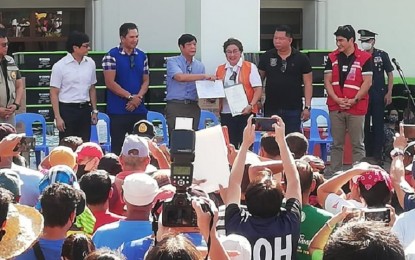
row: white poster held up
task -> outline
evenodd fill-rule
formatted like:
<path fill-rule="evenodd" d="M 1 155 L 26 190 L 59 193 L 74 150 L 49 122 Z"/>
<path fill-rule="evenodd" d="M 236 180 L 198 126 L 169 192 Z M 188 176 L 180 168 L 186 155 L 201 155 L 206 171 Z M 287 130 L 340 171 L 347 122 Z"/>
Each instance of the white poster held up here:
<path fill-rule="evenodd" d="M 229 163 L 227 157 L 227 149 L 221 126 L 216 126 L 201 130 L 196 132 L 195 156 L 193 178 L 197 180 L 207 180 L 198 186 L 206 192 L 213 192 L 219 189 L 219 183 L 224 187 L 228 187 L 229 177 L 230 176 Z"/>

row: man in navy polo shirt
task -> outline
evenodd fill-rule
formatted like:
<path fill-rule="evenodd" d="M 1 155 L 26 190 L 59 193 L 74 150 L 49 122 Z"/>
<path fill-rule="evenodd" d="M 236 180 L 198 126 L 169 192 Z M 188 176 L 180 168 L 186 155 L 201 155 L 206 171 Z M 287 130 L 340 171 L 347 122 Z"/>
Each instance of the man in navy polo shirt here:
<path fill-rule="evenodd" d="M 137 48 L 138 40 L 138 27 L 133 23 L 125 23 L 119 28 L 120 41 L 120 45 L 111 49 L 104 57 L 102 61 L 102 66 L 104 71 L 105 83 L 107 87 L 107 113 L 111 120 L 110 126 L 112 153 L 120 154 L 121 149 L 126 133 L 131 133 L 135 122 L 146 118 L 147 114 L 147 110 L 144 104 L 144 96 L 148 90 L 149 82 L 149 73 L 147 57 L 145 53 Z"/>
<path fill-rule="evenodd" d="M 201 62 L 195 59 L 197 41 L 196 37 L 190 34 L 184 34 L 178 39 L 178 43 L 181 53 L 181 55 L 167 59 L 167 93 L 166 98 L 167 102 L 166 109 L 166 116 L 169 132 L 169 136 L 175 128 L 177 117 L 192 118 L 193 120 L 193 129 L 197 131 L 200 117 L 200 108 L 198 105 L 198 99 L 195 81 L 198 80 L 215 80 L 217 76 L 205 74 L 205 67 Z"/>

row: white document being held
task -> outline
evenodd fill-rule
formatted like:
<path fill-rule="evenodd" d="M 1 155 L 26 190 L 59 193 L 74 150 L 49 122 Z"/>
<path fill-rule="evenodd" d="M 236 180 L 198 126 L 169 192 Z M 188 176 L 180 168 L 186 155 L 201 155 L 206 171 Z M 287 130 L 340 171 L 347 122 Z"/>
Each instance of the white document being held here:
<path fill-rule="evenodd" d="M 196 131 L 195 153 L 194 168 L 194 173 L 193 178 L 200 181 L 205 180 L 203 183 L 199 184 L 199 187 L 208 193 L 213 192 L 219 189 L 219 183 L 224 187 L 228 187 L 229 177 L 230 176 L 229 163 L 227 157 L 227 149 L 221 126 L 219 125 L 198 131 Z"/>
<path fill-rule="evenodd" d="M 228 102 L 232 115 L 233 116 L 241 115 L 243 110 L 248 106 L 248 102 L 243 85 L 241 84 L 238 84 L 234 85 L 228 86 L 224 88 L 226 98 Z"/>
<path fill-rule="evenodd" d="M 200 98 L 224 98 L 225 94 L 223 86 L 223 82 L 220 80 L 213 81 L 209 80 L 204 80 L 200 81 L 196 81 L 196 87 L 199 99 Z"/>

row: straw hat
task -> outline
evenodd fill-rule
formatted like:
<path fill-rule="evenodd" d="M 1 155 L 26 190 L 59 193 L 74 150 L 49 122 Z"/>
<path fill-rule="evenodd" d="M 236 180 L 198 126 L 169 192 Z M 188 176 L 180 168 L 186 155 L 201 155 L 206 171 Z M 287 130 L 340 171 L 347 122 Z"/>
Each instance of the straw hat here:
<path fill-rule="evenodd" d="M 0 242 L 0 259 L 9 259 L 20 255 L 33 245 L 43 231 L 43 217 L 36 209 L 32 207 L 15 204 L 10 203 L 8 212 L 6 225 L 4 228 L 6 232 Z"/>

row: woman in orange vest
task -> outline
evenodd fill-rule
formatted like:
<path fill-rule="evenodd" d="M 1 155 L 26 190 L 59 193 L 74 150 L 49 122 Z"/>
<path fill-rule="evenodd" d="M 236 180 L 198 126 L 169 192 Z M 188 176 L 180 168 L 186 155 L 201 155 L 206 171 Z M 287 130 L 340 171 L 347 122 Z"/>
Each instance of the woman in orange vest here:
<path fill-rule="evenodd" d="M 242 84 L 249 104 L 242 110 L 240 115 L 232 116 L 230 108 L 226 98 L 220 99 L 220 112 L 221 124 L 228 127 L 230 141 L 237 149 L 242 142 L 243 130 L 249 116 L 258 112 L 258 102 L 260 101 L 262 93 L 262 82 L 256 65 L 242 59 L 243 45 L 238 39 L 231 38 L 224 42 L 223 47 L 227 62 L 219 66 L 216 71 L 217 78 L 223 80 L 225 87 L 237 84 Z"/>

